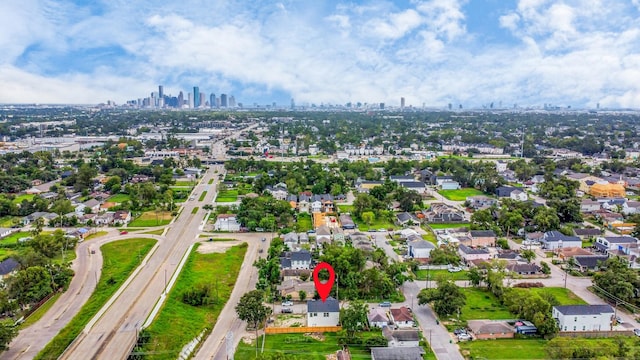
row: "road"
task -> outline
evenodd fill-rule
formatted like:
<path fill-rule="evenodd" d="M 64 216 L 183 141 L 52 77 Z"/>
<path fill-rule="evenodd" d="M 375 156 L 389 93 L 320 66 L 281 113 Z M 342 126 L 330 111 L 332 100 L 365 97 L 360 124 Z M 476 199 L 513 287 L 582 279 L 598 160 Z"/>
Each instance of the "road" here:
<path fill-rule="evenodd" d="M 80 359 L 101 358 L 107 354 L 110 359 L 122 359 L 126 358 L 136 339 L 137 333 L 159 297 L 164 290 L 166 280 L 165 273 L 173 274 L 180 260 L 191 244 L 198 240 L 199 228 L 206 212 L 200 208 L 206 203 L 210 203 L 215 194 L 215 183 L 211 186 L 207 182 L 214 177 L 214 170 L 219 170 L 220 166 L 213 166 L 205 173 L 200 182 L 194 189 L 196 200 L 202 192 L 209 189 L 203 203 L 197 200 L 185 202 L 181 213 L 169 228 L 164 239 L 159 242 L 157 249 L 147 263 L 96 323 L 87 331 L 83 332 L 63 355 L 61 359 Z M 192 214 L 194 207 L 199 207 L 196 213 Z"/>
<path fill-rule="evenodd" d="M 244 333 L 246 328 L 246 322 L 242 321 L 238 319 L 235 311 L 235 307 L 242 295 L 251 290 L 255 290 L 255 285 L 257 281 L 257 269 L 252 265 L 259 257 L 258 249 L 263 248 L 265 256 L 269 247 L 270 241 L 262 242 L 260 239 L 265 235 L 260 233 L 254 234 L 234 234 L 233 237 L 239 240 L 243 240 L 247 242 L 249 246 L 234 288 L 229 299 L 225 305 L 218 318 L 212 331 L 202 344 L 198 351 L 195 355 L 194 359 L 219 359 L 223 360 L 227 359 L 227 349 L 225 345 L 225 337 L 229 331 L 233 334 L 233 349 L 236 348 Z M 228 234 L 222 234 L 222 237 L 228 237 Z"/>

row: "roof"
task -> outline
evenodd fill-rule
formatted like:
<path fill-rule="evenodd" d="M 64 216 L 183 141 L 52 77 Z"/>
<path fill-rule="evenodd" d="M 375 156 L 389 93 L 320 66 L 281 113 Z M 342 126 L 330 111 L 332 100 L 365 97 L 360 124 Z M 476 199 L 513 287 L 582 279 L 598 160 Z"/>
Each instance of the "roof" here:
<path fill-rule="evenodd" d="M 603 232 L 599 229 L 595 228 L 585 228 L 583 229 L 574 229 L 575 234 L 579 236 L 594 236 L 599 235 Z"/>
<path fill-rule="evenodd" d="M 553 242 L 564 241 L 562 242 L 572 241 L 581 242 L 580 238 L 576 236 L 567 236 L 558 231 L 553 230 L 555 231 L 549 231 L 545 233 L 543 237 L 543 241 L 548 242 Z"/>
<path fill-rule="evenodd" d="M 328 297 L 324 302 L 320 300 L 307 300 L 307 312 L 339 312 L 339 304 L 338 300 L 337 300 L 332 297 Z"/>
<path fill-rule="evenodd" d="M 471 230 L 470 233 L 472 237 L 496 237 L 496 235 L 494 231 L 492 230 Z"/>
<path fill-rule="evenodd" d="M 459 249 L 466 254 L 489 254 L 489 252 L 487 249 L 481 248 L 471 248 L 464 245 L 459 245 Z"/>
<path fill-rule="evenodd" d="M 293 252 L 291 254 L 291 260 L 294 261 L 311 261 L 311 255 L 308 251 L 304 250 L 299 250 L 301 251 Z"/>
<path fill-rule="evenodd" d="M 368 320 L 370 323 L 373 322 L 388 322 L 389 320 L 384 309 L 379 307 L 376 307 L 371 310 L 368 314 Z"/>
<path fill-rule="evenodd" d="M 418 181 L 417 181 L 403 181 L 399 183 L 400 186 L 408 188 L 423 188 L 427 186 L 422 182 Z"/>
<path fill-rule="evenodd" d="M 373 357 L 377 360 L 422 360 L 422 355 L 425 351 L 420 347 L 375 347 L 377 348 L 371 348 L 372 359 Z"/>
<path fill-rule="evenodd" d="M 498 321 L 476 320 L 469 320 L 467 324 L 470 330 L 476 335 L 481 334 L 514 333 L 514 328 L 510 326 L 504 321 Z"/>
<path fill-rule="evenodd" d="M 403 306 L 403 307 L 392 309 L 390 311 L 394 321 L 405 321 L 403 322 L 409 321 L 413 321 L 413 316 L 409 310 L 408 308 Z"/>
<path fill-rule="evenodd" d="M 517 264 L 513 264 L 507 265 L 507 269 L 512 272 L 519 273 L 536 273 L 540 271 L 540 267 L 539 266 L 535 264 L 523 263 L 515 263 Z"/>
<path fill-rule="evenodd" d="M 613 237 L 607 237 L 603 238 L 606 239 L 609 243 L 614 244 L 624 244 L 631 243 L 635 244 L 639 241 L 635 238 L 630 236 L 617 236 Z"/>
<path fill-rule="evenodd" d="M 384 326 L 382 330 L 383 334 L 388 341 L 394 340 L 403 342 L 408 341 L 420 341 L 420 338 L 418 330 L 411 329 L 397 330 L 392 330 L 389 326 Z"/>
<path fill-rule="evenodd" d="M 10 273 L 16 269 L 19 265 L 18 261 L 12 258 L 8 258 L 1 262 L 0 263 L 0 275 L 6 275 Z"/>
<path fill-rule="evenodd" d="M 598 262 L 604 263 L 608 259 L 608 255 L 577 255 L 573 257 L 579 266 L 588 268 L 593 269 L 599 266 Z"/>
<path fill-rule="evenodd" d="M 429 242 L 425 240 L 421 239 L 419 240 L 413 241 L 408 244 L 411 247 L 417 249 L 435 249 L 435 245 L 430 242 Z"/>
<path fill-rule="evenodd" d="M 603 314 L 614 313 L 614 309 L 609 305 L 565 305 L 563 306 L 554 306 L 553 308 L 564 315 L 598 315 Z"/>

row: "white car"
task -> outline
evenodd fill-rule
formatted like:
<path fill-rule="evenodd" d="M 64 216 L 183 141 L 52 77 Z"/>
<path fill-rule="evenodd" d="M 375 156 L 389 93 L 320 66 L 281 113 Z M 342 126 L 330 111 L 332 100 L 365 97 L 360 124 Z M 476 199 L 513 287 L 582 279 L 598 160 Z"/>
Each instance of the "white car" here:
<path fill-rule="evenodd" d="M 462 333 L 458 335 L 458 340 L 461 341 L 468 341 L 472 340 L 472 336 L 466 333 Z"/>
<path fill-rule="evenodd" d="M 635 335 L 640 337 L 640 329 L 638 328 L 636 328 L 633 330 L 634 334 Z"/>
<path fill-rule="evenodd" d="M 291 301 L 290 301 L 286 300 L 288 301 L 283 301 L 282 304 L 282 306 L 293 306 L 293 302 Z"/>

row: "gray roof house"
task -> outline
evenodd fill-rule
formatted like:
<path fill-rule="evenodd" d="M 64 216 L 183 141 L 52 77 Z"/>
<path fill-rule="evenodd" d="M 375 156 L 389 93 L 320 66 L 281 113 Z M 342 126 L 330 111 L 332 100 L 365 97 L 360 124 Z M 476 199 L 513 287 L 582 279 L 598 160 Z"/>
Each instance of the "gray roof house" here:
<path fill-rule="evenodd" d="M 16 260 L 12 258 L 8 258 L 1 262 L 0 263 L 0 278 L 4 278 L 8 275 L 10 274 L 18 268 L 20 264 Z"/>
<path fill-rule="evenodd" d="M 321 300 L 307 300 L 307 326 L 313 327 L 320 326 L 337 326 L 339 322 L 339 316 L 340 310 L 338 301 L 332 297 L 328 297 L 324 302 Z"/>
<path fill-rule="evenodd" d="M 371 356 L 372 360 L 422 360 L 422 355 L 424 354 L 424 350 L 420 347 L 376 347 L 371 349 Z"/>
<path fill-rule="evenodd" d="M 540 241 L 544 249 L 550 250 L 554 250 L 563 248 L 574 247 L 582 247 L 582 242 L 580 238 L 576 236 L 567 236 L 563 234 L 558 231 L 549 231 L 545 233 Z"/>

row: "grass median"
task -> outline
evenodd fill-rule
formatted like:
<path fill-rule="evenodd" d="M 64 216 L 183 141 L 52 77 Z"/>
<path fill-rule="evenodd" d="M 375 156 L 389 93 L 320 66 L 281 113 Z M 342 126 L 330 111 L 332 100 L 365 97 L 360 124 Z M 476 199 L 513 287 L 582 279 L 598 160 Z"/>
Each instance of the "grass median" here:
<path fill-rule="evenodd" d="M 207 191 L 203 191 L 201 195 L 200 196 L 198 201 L 200 201 L 200 202 L 204 200 L 207 194 Z"/>
<path fill-rule="evenodd" d="M 158 316 L 144 332 L 146 342 L 138 350 L 148 354 L 146 359 L 176 359 L 181 349 L 203 331 L 210 332 L 229 297 L 233 289 L 247 249 L 247 244 L 243 243 L 228 249 L 222 253 L 210 253 L 204 254 L 197 251 L 197 247 L 194 248 Z M 194 306 L 184 302 L 184 296 L 187 292 L 196 291 L 206 285 L 210 285 L 209 304 Z"/>
<path fill-rule="evenodd" d="M 103 245 L 101 249 L 104 258 L 101 277 L 95 290 L 80 311 L 34 359 L 57 359 L 78 335 L 90 320 L 120 287 L 140 263 L 156 242 L 155 239 L 135 238 L 133 239 L 117 241 Z M 139 256 L 132 256 L 132 254 L 139 254 Z"/>

